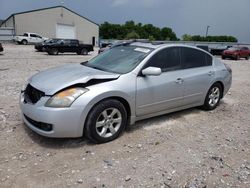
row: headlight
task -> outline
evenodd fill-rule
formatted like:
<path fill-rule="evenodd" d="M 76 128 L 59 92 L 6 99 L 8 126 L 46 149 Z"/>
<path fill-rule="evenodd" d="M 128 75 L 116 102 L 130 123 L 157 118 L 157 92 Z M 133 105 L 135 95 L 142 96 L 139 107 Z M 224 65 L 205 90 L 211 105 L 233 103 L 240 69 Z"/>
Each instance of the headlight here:
<path fill-rule="evenodd" d="M 52 97 L 46 102 L 45 106 L 49 107 L 60 108 L 66 107 L 70 107 L 73 102 L 80 96 L 88 91 L 88 89 L 84 88 L 69 88 L 71 89 L 67 89 L 56 94 Z"/>

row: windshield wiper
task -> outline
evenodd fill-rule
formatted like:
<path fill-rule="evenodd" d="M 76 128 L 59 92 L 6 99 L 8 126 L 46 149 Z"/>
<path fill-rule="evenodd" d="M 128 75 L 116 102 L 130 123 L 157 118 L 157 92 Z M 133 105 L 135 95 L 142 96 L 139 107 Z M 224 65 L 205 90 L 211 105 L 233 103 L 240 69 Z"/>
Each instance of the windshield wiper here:
<path fill-rule="evenodd" d="M 93 66 L 88 66 L 88 67 L 99 70 L 104 71 L 105 71 L 105 70 L 99 67 Z"/>
<path fill-rule="evenodd" d="M 88 61 L 80 63 L 81 65 L 89 67 L 95 69 L 103 71 L 105 71 L 105 70 L 99 67 L 94 66 L 90 65 L 87 64 Z"/>

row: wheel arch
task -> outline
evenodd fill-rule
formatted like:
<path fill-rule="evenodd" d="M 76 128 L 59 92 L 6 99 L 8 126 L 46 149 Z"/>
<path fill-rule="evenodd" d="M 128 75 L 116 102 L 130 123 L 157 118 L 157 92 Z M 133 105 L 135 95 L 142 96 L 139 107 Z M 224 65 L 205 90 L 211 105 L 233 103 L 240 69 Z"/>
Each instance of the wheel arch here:
<path fill-rule="evenodd" d="M 208 92 L 213 85 L 217 84 L 219 84 L 220 85 L 222 89 L 221 96 L 219 97 L 223 98 L 224 96 L 224 85 L 222 81 L 217 81 L 213 82 L 213 84 L 212 83 L 207 92 Z"/>
<path fill-rule="evenodd" d="M 222 89 L 221 96 L 222 99 L 224 95 L 224 86 L 223 82 L 219 81 L 215 82 L 213 85 L 218 83 L 218 85 L 219 83 Z"/>
<path fill-rule="evenodd" d="M 84 134 L 86 122 L 92 109 L 100 103 L 106 100 L 108 100 L 113 99 L 118 101 L 122 103 L 125 108 L 125 109 L 127 113 L 127 125 L 131 124 L 130 123 L 131 114 L 133 113 L 132 110 L 130 102 L 124 97 L 120 96 L 107 96 L 102 98 L 97 101 L 95 101 L 95 103 L 91 105 L 91 107 L 87 110 L 86 115 L 84 119 L 84 122 L 82 132 L 82 137 Z"/>

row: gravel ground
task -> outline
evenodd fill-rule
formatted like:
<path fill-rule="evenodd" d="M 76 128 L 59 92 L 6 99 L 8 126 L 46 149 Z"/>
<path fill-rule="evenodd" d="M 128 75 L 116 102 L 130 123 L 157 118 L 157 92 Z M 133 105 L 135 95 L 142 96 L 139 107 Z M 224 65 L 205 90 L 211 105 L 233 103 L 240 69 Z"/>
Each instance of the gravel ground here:
<path fill-rule="evenodd" d="M 79 63 L 94 56 L 96 52 L 87 56 L 80 56 L 72 54 L 66 54 L 55 56 L 49 56 L 44 53 L 35 52 L 33 46 L 20 46 L 12 44 L 4 44 L 5 51 L 0 56 L 0 187 L 98 187 L 188 187 L 192 188 L 201 187 L 250 187 L 250 75 L 250 61 L 241 60 L 237 61 L 224 61 L 233 68 L 233 84 L 228 95 L 222 100 L 220 106 L 212 112 L 206 112 L 196 108 L 154 118 L 138 122 L 127 130 L 120 138 L 107 144 L 97 145 L 92 144 L 83 138 L 73 139 L 51 139 L 40 136 L 25 127 L 21 119 L 18 101 L 20 91 L 26 80 L 32 75 L 47 68 L 70 63 Z"/>

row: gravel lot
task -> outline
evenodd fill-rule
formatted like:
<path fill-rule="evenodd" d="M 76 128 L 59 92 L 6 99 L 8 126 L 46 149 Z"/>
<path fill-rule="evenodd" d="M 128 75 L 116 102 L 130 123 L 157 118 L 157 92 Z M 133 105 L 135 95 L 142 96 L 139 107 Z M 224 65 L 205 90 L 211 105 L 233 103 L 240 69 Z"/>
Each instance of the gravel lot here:
<path fill-rule="evenodd" d="M 0 187 L 122 187 L 188 187 L 192 188 L 201 187 L 250 187 L 250 73 L 250 61 L 241 60 L 237 61 L 224 61 L 233 68 L 233 84 L 229 93 L 221 102 L 220 106 L 212 112 L 206 112 L 196 108 L 154 118 L 142 121 L 129 128 L 120 138 L 110 143 L 99 145 L 92 144 L 83 138 L 73 139 L 51 139 L 40 136 L 26 128 L 21 119 L 18 101 L 20 90 L 27 79 L 34 74 L 47 68 L 70 63 L 79 63 L 94 56 L 96 52 L 87 56 L 80 56 L 73 54 L 64 54 L 56 56 L 49 56 L 44 53 L 35 52 L 33 46 L 20 46 L 12 44 L 4 44 L 5 51 L 0 56 Z"/>

